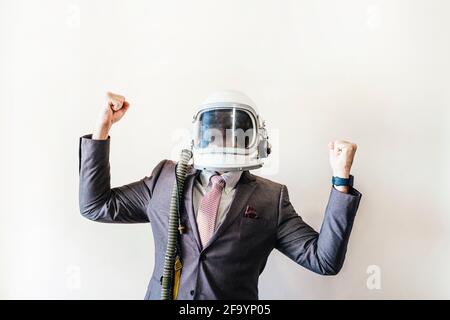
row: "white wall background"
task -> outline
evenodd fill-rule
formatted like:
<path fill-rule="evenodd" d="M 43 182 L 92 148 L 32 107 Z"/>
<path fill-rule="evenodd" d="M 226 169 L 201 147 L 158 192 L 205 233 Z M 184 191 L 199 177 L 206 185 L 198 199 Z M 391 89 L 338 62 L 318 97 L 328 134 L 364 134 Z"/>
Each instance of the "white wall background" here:
<path fill-rule="evenodd" d="M 148 174 L 160 159 L 170 157 L 175 143 L 173 133 L 188 128 L 195 107 L 210 91 L 221 88 L 235 88 L 248 93 L 257 103 L 269 127 L 279 131 L 280 142 L 273 156 L 279 163 L 279 170 L 268 178 L 287 184 L 292 202 L 306 221 L 319 229 L 330 189 L 327 141 L 337 138 L 348 139 L 360 144 L 353 172 L 363 197 L 343 270 L 337 277 L 327 278 L 313 275 L 274 251 L 260 282 L 260 297 L 277 299 L 346 298 L 378 299 L 450 298 L 450 204 L 449 200 L 450 70 L 450 2 L 444 0 L 248 1 L 223 1 L 1 0 L 0 76 L 1 85 L 0 298 L 50 298 L 73 299 L 109 298 L 142 299 L 153 267 L 153 241 L 149 225 L 101 225 L 83 219 L 78 212 L 78 137 L 91 131 L 106 89 L 127 95 L 133 107 L 112 132 L 112 182 L 114 186 L 130 183 Z M 381 289 L 369 291 L 367 267 L 377 265 L 381 272 Z"/>

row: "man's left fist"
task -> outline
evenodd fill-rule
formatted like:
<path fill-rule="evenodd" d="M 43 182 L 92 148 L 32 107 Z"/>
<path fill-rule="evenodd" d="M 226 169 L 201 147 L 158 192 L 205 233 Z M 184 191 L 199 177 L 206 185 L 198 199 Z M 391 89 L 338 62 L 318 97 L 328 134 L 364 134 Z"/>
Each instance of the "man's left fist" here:
<path fill-rule="evenodd" d="M 344 178 L 349 178 L 351 168 L 355 154 L 357 149 L 357 145 L 353 143 L 345 141 L 335 141 L 329 143 L 329 152 L 330 164 L 332 168 L 333 172 L 333 176 Z"/>

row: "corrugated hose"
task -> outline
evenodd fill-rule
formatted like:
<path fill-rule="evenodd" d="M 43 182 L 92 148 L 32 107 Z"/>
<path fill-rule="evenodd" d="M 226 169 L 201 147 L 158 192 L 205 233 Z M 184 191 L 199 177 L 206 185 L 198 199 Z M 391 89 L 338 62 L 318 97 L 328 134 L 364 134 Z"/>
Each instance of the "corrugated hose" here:
<path fill-rule="evenodd" d="M 180 219 L 180 206 L 183 202 L 182 196 L 183 196 L 184 185 L 188 169 L 188 163 L 192 156 L 192 152 L 185 148 L 181 153 L 180 160 L 177 164 L 175 170 L 176 180 L 172 192 L 170 205 L 168 229 L 167 247 L 166 250 L 164 263 L 163 274 L 161 281 L 162 287 L 161 296 L 161 300 L 172 300 L 177 298 L 182 265 L 181 260 L 180 250 L 178 242 L 179 233 L 182 233 L 184 228 L 181 224 Z"/>

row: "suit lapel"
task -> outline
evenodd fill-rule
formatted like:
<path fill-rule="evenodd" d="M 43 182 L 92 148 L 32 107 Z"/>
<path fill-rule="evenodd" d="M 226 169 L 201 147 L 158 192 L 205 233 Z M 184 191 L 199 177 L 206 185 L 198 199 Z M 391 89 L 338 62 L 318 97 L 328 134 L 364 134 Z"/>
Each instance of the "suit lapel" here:
<path fill-rule="evenodd" d="M 232 203 L 228 212 L 225 217 L 224 221 L 222 223 L 202 250 L 205 250 L 215 242 L 220 236 L 234 221 L 242 212 L 246 205 L 256 186 L 255 178 L 247 171 L 244 171 L 236 187 L 235 195 Z M 198 230 L 196 234 L 198 235 Z M 194 221 L 195 223 L 195 216 Z M 200 243 L 200 241 L 197 242 Z"/>

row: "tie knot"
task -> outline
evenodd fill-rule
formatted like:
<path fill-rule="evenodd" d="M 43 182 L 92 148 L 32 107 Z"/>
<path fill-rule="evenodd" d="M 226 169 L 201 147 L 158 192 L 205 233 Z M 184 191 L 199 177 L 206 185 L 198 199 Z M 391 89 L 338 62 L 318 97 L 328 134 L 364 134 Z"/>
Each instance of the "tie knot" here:
<path fill-rule="evenodd" d="M 219 175 L 213 175 L 210 180 L 212 184 L 213 187 L 220 188 L 222 190 L 225 186 L 225 181 L 223 177 Z"/>

